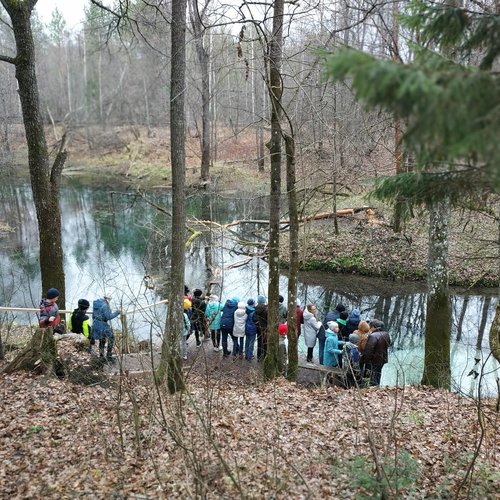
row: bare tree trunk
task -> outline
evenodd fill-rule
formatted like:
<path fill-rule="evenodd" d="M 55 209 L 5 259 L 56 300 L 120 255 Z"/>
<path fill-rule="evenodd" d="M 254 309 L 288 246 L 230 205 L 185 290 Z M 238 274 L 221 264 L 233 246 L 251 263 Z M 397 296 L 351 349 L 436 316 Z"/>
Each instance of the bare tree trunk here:
<path fill-rule="evenodd" d="M 183 337 L 183 311 L 182 298 L 184 291 L 185 251 L 185 212 L 184 208 L 185 192 L 185 108 L 186 45 L 185 41 L 187 0 L 172 0 L 171 48 L 171 90 L 170 113 L 171 142 L 172 186 L 172 224 L 171 247 L 171 266 L 168 317 L 162 345 L 160 365 L 157 372 L 158 380 L 162 382 L 166 374 L 168 388 L 171 393 L 185 389 L 182 365 L 180 354 L 180 343 Z"/>
<path fill-rule="evenodd" d="M 296 184 L 295 153 L 295 144 L 293 136 L 286 134 L 285 139 L 287 170 L 287 189 L 289 209 L 290 230 L 289 233 L 289 265 L 288 288 L 288 313 L 287 317 L 288 331 L 288 363 L 287 378 L 291 381 L 296 381 L 298 373 L 298 348 L 297 325 L 297 291 L 299 264 L 299 229 L 297 199 Z"/>
<path fill-rule="evenodd" d="M 269 379 L 273 378 L 279 374 L 278 329 L 279 319 L 278 315 L 279 295 L 279 236 L 281 181 L 281 144 L 282 140 L 281 121 L 282 111 L 281 107 L 282 89 L 281 67 L 282 59 L 283 25 L 284 0 L 274 0 L 273 32 L 269 45 L 269 93 L 271 104 L 271 138 L 269 143 L 271 172 L 270 203 L 270 226 L 269 259 L 268 308 L 268 348 L 266 357 L 264 361 L 264 378 Z"/>
<path fill-rule="evenodd" d="M 458 343 L 461 339 L 461 338 L 463 331 L 463 323 L 468 305 L 469 301 L 469 297 L 467 295 L 464 299 L 459 319 L 457 323 L 457 335 L 456 340 Z"/>
<path fill-rule="evenodd" d="M 428 283 L 427 306 L 425 329 L 425 362 L 422 383 L 426 385 L 430 385 L 450 389 L 451 374 L 450 365 L 451 311 L 451 306 L 448 291 L 448 228 L 450 216 L 450 206 L 449 199 L 445 199 L 430 206 L 428 266 Z"/>
<path fill-rule="evenodd" d="M 489 332 L 489 343 L 491 351 L 496 360 L 500 363 L 500 282 L 499 284 L 498 295 L 498 299 L 495 316 Z M 500 267 L 500 223 L 499 221 L 498 234 L 498 242 L 497 240 L 498 248 L 498 262 Z M 499 380 L 497 376 L 497 385 Z M 500 277 L 500 271 L 499 274 Z"/>
<path fill-rule="evenodd" d="M 2 58 L 15 65 L 24 125 L 28 148 L 28 160 L 33 197 L 37 216 L 40 245 L 40 262 L 42 286 L 43 290 L 53 287 L 58 287 L 61 293 L 59 300 L 60 307 L 65 308 L 65 282 L 61 230 L 61 219 L 59 202 L 61 175 L 66 157 L 63 143 L 51 169 L 40 107 L 39 94 L 35 66 L 35 49 L 31 26 L 31 13 L 36 2 L 22 2 L 11 0 L 0 0 L 11 18 L 17 53 L 15 59 Z"/>
<path fill-rule="evenodd" d="M 500 363 L 500 301 L 497 304 L 495 316 L 492 324 L 490 329 L 489 338 L 489 342 L 491 351 L 496 360 Z"/>
<path fill-rule="evenodd" d="M 202 182 L 208 181 L 211 161 L 211 129 L 210 106 L 210 80 L 209 63 L 210 55 L 205 46 L 204 41 L 204 27 L 202 21 L 203 14 L 199 12 L 199 8 L 193 0 L 190 0 L 190 14 L 191 24 L 194 34 L 194 42 L 199 66 L 201 74 L 202 123 L 201 144 L 201 168 L 200 177 Z M 210 0 L 206 0 L 205 9 L 208 4 Z"/>

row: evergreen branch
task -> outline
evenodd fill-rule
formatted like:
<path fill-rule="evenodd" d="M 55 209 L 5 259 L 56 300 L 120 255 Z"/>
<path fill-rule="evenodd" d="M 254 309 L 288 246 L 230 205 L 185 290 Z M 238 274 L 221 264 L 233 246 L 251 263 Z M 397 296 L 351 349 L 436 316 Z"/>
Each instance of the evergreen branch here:
<path fill-rule="evenodd" d="M 464 199 L 479 200 L 492 191 L 488 176 L 482 176 L 478 171 L 474 177 L 467 171 L 455 172 L 450 171 L 437 173 L 423 172 L 417 172 L 405 173 L 395 176 L 379 178 L 376 182 L 375 187 L 369 195 L 375 198 L 393 204 L 397 202 L 404 202 L 409 210 L 416 206 L 426 206 L 437 200 L 449 197 L 451 203 L 455 206 L 463 206 Z"/>

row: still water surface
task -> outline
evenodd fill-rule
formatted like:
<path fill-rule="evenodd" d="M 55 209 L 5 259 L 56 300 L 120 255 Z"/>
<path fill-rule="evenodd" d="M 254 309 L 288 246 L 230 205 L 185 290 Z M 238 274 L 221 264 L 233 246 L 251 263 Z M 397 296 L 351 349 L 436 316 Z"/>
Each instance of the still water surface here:
<path fill-rule="evenodd" d="M 90 187 L 75 179 L 68 179 L 63 187 L 61 199 L 66 280 L 67 309 L 75 307 L 78 299 L 84 297 L 92 301 L 106 290 L 112 292 L 114 305 L 128 311 L 164 299 L 167 285 L 165 279 L 170 265 L 168 244 L 171 218 L 156 206 L 171 211 L 171 195 L 163 190 L 148 195 L 148 201 L 136 197 L 131 189 L 117 185 Z M 413 283 L 394 283 L 385 280 L 305 271 L 299 275 L 299 298 L 302 304 L 315 303 L 322 315 L 340 301 L 349 309 L 356 307 L 361 310 L 363 319 L 380 318 L 388 327 L 394 344 L 390 353 L 390 361 L 383 371 L 382 384 L 419 383 L 423 369 L 423 338 L 425 315 L 425 285 Z M 196 240 L 187 255 L 186 282 L 192 289 L 196 287 L 206 289 L 212 281 L 212 291 L 222 296 L 222 300 L 235 296 L 245 299 L 267 291 L 267 264 L 260 258 L 247 258 L 240 240 L 262 241 L 261 225 L 253 224 L 232 227 L 230 231 L 206 230 Z M 29 183 L 4 183 L 0 188 L 0 218 L 14 229 L 0 241 L 0 304 L 22 307 L 37 307 L 41 295 L 36 218 Z M 482 394 L 497 394 L 496 379 L 500 369 L 488 350 L 488 334 L 497 300 L 494 290 L 453 291 L 452 373 L 455 389 L 470 394 L 476 394 L 480 382 Z M 186 210 L 190 226 L 199 229 L 194 221 L 210 219 L 222 224 L 235 220 L 268 218 L 268 202 L 266 197 L 254 197 L 242 194 L 225 197 L 213 194 L 195 194 L 186 198 Z M 140 337 L 161 338 L 166 311 L 164 305 L 129 315 L 129 327 Z M 35 323 L 35 317 L 17 313 L 15 321 Z M 284 274 L 281 278 L 281 293 L 286 297 L 287 278 Z M 468 375 L 474 367 L 480 376 Z M 120 327 L 118 320 L 114 320 L 116 329 Z M 303 353 L 306 348 L 300 343 L 299 347 Z"/>

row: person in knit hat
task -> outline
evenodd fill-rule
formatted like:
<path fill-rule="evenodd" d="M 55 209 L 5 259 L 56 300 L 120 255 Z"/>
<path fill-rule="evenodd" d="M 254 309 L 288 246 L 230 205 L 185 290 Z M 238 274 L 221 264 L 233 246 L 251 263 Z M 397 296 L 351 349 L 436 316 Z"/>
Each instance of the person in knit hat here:
<path fill-rule="evenodd" d="M 338 360 L 338 356 L 342 356 L 343 351 L 342 347 L 344 343 L 343 341 L 339 341 L 338 335 L 339 327 L 338 323 L 334 321 L 330 321 L 327 325 L 328 327 L 325 333 L 326 339 L 324 347 L 324 354 L 323 358 L 325 366 L 335 367 L 339 364 Z"/>
<path fill-rule="evenodd" d="M 50 327 L 53 328 L 53 333 L 57 333 L 61 334 L 65 333 L 64 326 L 61 322 L 61 319 L 59 313 L 59 309 L 56 303 L 60 295 L 59 289 L 54 288 L 49 288 L 46 295 L 46 298 L 42 298 L 40 303 L 39 324 L 40 328 L 46 328 Z"/>
<path fill-rule="evenodd" d="M 92 354 L 95 341 L 92 335 L 90 320 L 89 316 L 86 314 L 90 304 L 87 299 L 79 299 L 78 304 L 78 308 L 73 311 L 69 317 L 68 326 L 69 330 L 74 333 L 78 333 L 82 334 L 89 339 L 90 343 L 88 351 Z"/>

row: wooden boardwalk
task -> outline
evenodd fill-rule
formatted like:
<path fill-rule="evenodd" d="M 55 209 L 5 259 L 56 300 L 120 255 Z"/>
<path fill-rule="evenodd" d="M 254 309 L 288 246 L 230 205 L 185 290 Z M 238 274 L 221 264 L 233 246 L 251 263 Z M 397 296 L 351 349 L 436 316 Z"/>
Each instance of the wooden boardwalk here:
<path fill-rule="evenodd" d="M 189 348 L 188 360 L 184 362 L 185 370 L 189 372 L 195 372 L 199 374 L 208 372 L 214 375 L 226 375 L 237 377 L 242 381 L 247 378 L 253 380 L 261 377 L 261 371 L 262 364 L 255 359 L 249 361 L 231 356 L 223 359 L 222 352 L 215 352 L 210 342 L 205 342 L 198 349 L 194 345 Z M 160 350 L 154 350 L 152 354 L 148 352 L 126 354 L 117 358 L 117 362 L 112 365 L 105 364 L 105 372 L 116 378 L 121 373 L 130 378 L 150 377 L 152 373 L 152 366 L 157 367 L 160 360 Z M 344 378 L 344 373 L 343 369 L 326 367 L 318 363 L 312 364 L 306 362 L 305 358 L 299 357 L 299 371 L 297 381 L 301 385 L 326 386 L 333 385 L 342 386 Z"/>

